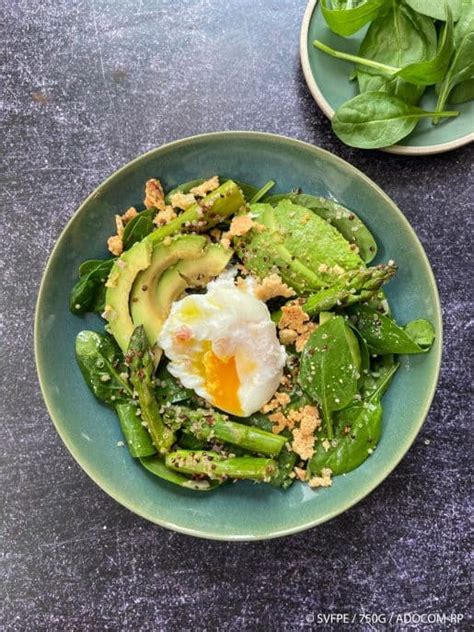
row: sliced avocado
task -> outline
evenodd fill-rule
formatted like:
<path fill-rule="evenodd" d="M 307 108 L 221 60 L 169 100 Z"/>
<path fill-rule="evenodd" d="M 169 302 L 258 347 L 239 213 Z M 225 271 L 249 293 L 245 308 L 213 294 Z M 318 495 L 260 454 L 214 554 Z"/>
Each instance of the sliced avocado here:
<path fill-rule="evenodd" d="M 262 278 L 276 269 L 286 283 L 302 294 L 328 287 L 335 283 L 345 271 L 365 266 L 363 261 L 339 232 L 324 220 L 306 208 L 284 200 L 274 208 L 268 204 L 252 204 L 250 208 L 258 223 L 262 224 L 267 228 L 263 231 L 253 230 L 235 242 L 237 251 L 248 268 L 258 276 Z"/>
<path fill-rule="evenodd" d="M 150 266 L 145 270 L 139 273 L 133 286 L 130 297 L 130 307 L 132 319 L 135 326 L 143 325 L 150 345 L 155 345 L 160 330 L 163 323 L 160 311 L 157 306 L 156 295 L 156 290 L 160 277 L 166 269 L 181 260 L 199 259 L 202 255 L 207 242 L 206 237 L 198 235 L 185 235 L 177 238 L 167 245 L 160 243 L 153 250 Z"/>
<path fill-rule="evenodd" d="M 152 244 L 145 240 L 135 244 L 118 258 L 113 266 L 108 278 L 105 302 L 105 311 L 111 332 L 122 350 L 126 352 L 130 338 L 133 332 L 134 328 L 129 309 L 129 297 L 132 286 L 138 273 L 150 265 L 152 250 Z"/>
<path fill-rule="evenodd" d="M 163 273 L 158 283 L 155 296 L 162 321 L 167 318 L 173 302 L 179 299 L 186 289 L 194 287 L 204 287 L 214 277 L 218 275 L 224 270 L 232 256 L 232 250 L 224 248 L 217 244 L 210 244 L 200 258 L 196 260 L 183 260 L 171 267 Z"/>

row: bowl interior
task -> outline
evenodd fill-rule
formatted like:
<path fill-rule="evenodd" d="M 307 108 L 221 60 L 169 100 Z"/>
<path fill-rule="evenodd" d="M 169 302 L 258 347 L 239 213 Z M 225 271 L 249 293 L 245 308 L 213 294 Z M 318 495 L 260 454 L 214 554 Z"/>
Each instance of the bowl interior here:
<path fill-rule="evenodd" d="M 321 12 L 321 3 L 316 0 L 311 0 L 303 27 L 302 56 L 304 66 L 306 59 L 309 67 L 309 86 L 318 103 L 325 113 L 332 116 L 332 112 L 345 102 L 359 93 L 357 81 L 350 81 L 349 76 L 355 65 L 332 57 L 313 47 L 313 41 L 316 39 L 338 50 L 353 54 L 358 54 L 359 47 L 368 27 L 347 38 L 339 36 L 330 30 Z M 432 126 L 431 119 L 423 119 L 408 137 L 398 142 L 397 147 L 418 148 L 432 148 L 439 145 L 448 145 L 446 149 L 463 144 L 462 140 L 471 141 L 474 133 L 474 101 L 449 107 L 447 109 L 459 111 L 460 115 L 455 118 L 446 119 L 436 126 Z M 428 87 L 419 106 L 428 111 L 432 111 L 436 105 L 436 98 L 434 87 Z"/>
<path fill-rule="evenodd" d="M 316 147 L 297 141 L 267 134 L 231 132 L 205 135 L 171 143 L 134 160 L 106 181 L 84 202 L 59 239 L 45 273 L 37 305 L 35 340 L 38 370 L 42 389 L 50 414 L 63 441 L 84 470 L 110 495 L 133 511 L 154 522 L 184 532 L 204 537 L 228 539 L 247 539 L 273 537 L 300 530 L 327 520 L 355 503 L 377 486 L 395 466 L 409 448 L 427 413 L 435 387 L 440 362 L 441 328 L 440 311 L 436 287 L 428 261 L 411 227 L 390 199 L 366 177 L 346 162 Z M 152 476 L 130 457 L 126 448 L 116 446 L 122 438 L 114 413 L 95 399 L 83 381 L 74 357 L 75 335 L 83 328 L 102 330 L 102 321 L 96 316 L 76 317 L 68 311 L 68 295 L 81 260 L 106 256 L 105 240 L 114 230 L 114 214 L 142 201 L 144 181 L 151 177 L 159 177 L 167 189 L 181 182 L 216 174 L 260 185 L 273 178 L 280 193 L 300 186 L 307 192 L 334 198 L 357 212 L 372 230 L 380 247 L 377 261 L 393 258 L 401 267 L 387 290 L 396 318 L 403 323 L 413 318 L 424 317 L 432 321 L 438 334 L 434 347 L 428 355 L 405 357 L 384 402 L 383 434 L 378 449 L 360 468 L 334 481 L 332 488 L 315 491 L 298 482 L 286 493 L 268 486 L 242 483 L 222 487 L 211 493 L 196 493 L 173 486 Z"/>

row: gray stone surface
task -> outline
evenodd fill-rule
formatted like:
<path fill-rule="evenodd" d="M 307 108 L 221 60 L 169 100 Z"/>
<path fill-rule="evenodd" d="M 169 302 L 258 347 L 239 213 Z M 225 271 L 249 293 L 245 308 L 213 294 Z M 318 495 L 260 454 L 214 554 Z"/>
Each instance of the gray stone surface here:
<path fill-rule="evenodd" d="M 448 154 L 417 159 L 349 149 L 338 142 L 307 91 L 298 61 L 298 38 L 305 0 L 41 0 L 3 0 L 0 34 L 2 45 L 1 178 L 2 182 L 1 401 L 2 585 L 0 625 L 4 630 L 293 630 L 313 627 L 319 613 L 467 613 L 470 585 L 467 559 L 469 378 L 468 359 L 470 293 L 468 270 L 470 264 L 469 219 L 473 204 L 467 178 L 473 155 L 471 147 Z M 94 485 L 67 453 L 50 422 L 39 392 L 32 349 L 32 321 L 39 280 L 56 237 L 83 198 L 104 178 L 133 157 L 168 140 L 219 129 L 248 129 L 273 131 L 313 142 L 340 155 L 370 176 L 399 204 L 425 245 L 439 283 L 445 319 L 445 352 L 440 384 L 429 418 L 416 442 L 399 467 L 369 498 L 328 524 L 299 535 L 270 542 L 231 544 L 196 540 L 150 525 L 115 503 Z"/>

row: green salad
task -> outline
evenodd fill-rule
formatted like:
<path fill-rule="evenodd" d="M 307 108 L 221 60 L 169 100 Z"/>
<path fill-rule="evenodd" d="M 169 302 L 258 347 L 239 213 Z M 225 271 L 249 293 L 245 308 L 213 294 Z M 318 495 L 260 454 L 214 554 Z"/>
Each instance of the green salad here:
<path fill-rule="evenodd" d="M 360 94 L 341 105 L 336 111 L 332 121 L 333 132 L 347 145 L 369 149 L 389 146 L 408 136 L 422 119 L 431 118 L 434 125 L 443 119 L 458 116 L 459 112 L 448 107 L 474 100 L 474 0 L 321 0 L 323 16 L 330 29 L 337 34 L 347 38 L 369 24 L 357 55 L 334 49 L 315 39 L 314 46 L 329 55 L 354 64 L 350 80 L 356 80 Z M 433 112 L 422 110 L 418 105 L 428 86 L 434 86 L 437 100 Z"/>
<path fill-rule="evenodd" d="M 85 380 L 96 397 L 115 410 L 130 455 L 152 474 L 173 484 L 198 491 L 210 490 L 228 481 L 248 479 L 287 489 L 296 479 L 307 482 L 313 488 L 331 486 L 332 477 L 356 469 L 375 450 L 383 429 L 382 397 L 398 368 L 397 355 L 427 353 L 435 339 L 432 325 L 424 319 L 397 325 L 382 287 L 397 271 L 393 261 L 371 267 L 378 248 L 371 232 L 353 211 L 330 199 L 296 191 L 271 196 L 273 181 L 258 189 L 250 184 L 213 177 L 181 184 L 166 193 L 157 178 L 146 181 L 144 209 L 130 208 L 115 218 L 116 233 L 108 239 L 109 258 L 84 261 L 70 296 L 70 310 L 77 315 L 95 311 L 106 320 L 104 331 L 81 330 L 76 339 L 76 358 Z"/>

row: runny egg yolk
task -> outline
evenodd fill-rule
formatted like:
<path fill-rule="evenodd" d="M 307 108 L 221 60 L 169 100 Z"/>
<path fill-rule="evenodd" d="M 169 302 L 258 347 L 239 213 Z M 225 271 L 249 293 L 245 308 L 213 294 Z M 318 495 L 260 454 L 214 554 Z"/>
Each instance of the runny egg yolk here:
<path fill-rule="evenodd" d="M 201 374 L 205 382 L 206 388 L 211 398 L 214 405 L 222 409 L 237 415 L 242 415 L 242 409 L 238 393 L 240 386 L 240 382 L 236 366 L 235 355 L 224 359 L 218 357 L 212 349 L 210 342 L 206 343 L 207 350 L 202 353 L 199 364 L 196 367 Z"/>

